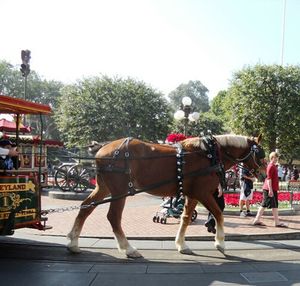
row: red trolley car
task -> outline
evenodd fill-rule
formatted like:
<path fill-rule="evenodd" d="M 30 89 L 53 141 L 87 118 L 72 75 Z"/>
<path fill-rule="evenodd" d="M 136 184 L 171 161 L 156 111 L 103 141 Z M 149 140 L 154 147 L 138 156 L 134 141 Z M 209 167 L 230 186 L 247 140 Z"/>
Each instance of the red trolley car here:
<path fill-rule="evenodd" d="M 23 168 L 19 168 L 15 170 L 0 170 L 0 234 L 5 235 L 13 234 L 14 229 L 26 227 L 31 227 L 41 229 L 45 229 L 45 219 L 41 215 L 41 181 L 43 164 L 45 156 L 43 144 L 35 146 L 35 165 L 28 165 Z M 49 115 L 53 112 L 50 107 L 46 105 L 35 103 L 21 99 L 0 95 L 0 113 L 14 114 L 16 117 L 16 126 L 19 126 L 21 115 L 34 114 L 39 116 L 41 127 L 43 131 L 43 115 Z M 15 144 L 19 147 L 19 131 L 16 127 Z M 41 131 L 39 142 L 43 142 L 43 132 Z M 23 155 L 21 150 L 19 152 Z"/>

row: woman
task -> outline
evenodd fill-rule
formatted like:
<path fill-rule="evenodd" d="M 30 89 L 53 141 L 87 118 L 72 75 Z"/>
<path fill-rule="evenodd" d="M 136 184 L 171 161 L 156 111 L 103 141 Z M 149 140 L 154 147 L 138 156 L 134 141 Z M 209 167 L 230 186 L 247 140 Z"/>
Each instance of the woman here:
<path fill-rule="evenodd" d="M 264 212 L 265 208 L 272 208 L 272 212 L 274 219 L 275 227 L 288 227 L 285 223 L 280 222 L 278 212 L 278 197 L 279 183 L 277 165 L 276 167 L 279 157 L 277 152 L 271 152 L 269 156 L 270 162 L 267 167 L 267 176 L 264 182 L 263 187 L 263 202 L 259 209 L 255 218 L 252 225 L 264 226 L 266 225 L 262 222 L 260 220 Z"/>
<path fill-rule="evenodd" d="M 7 170 L 11 170 L 16 169 L 23 163 L 21 159 L 21 161 L 18 161 L 18 154 L 16 150 L 16 148 L 13 148 L 13 144 L 10 140 L 6 140 L 2 139 L 4 140 L 0 140 L 0 148 L 3 149 L 1 153 L 0 158 L 0 169 Z M 4 150 L 7 150 L 5 153 Z M 4 154 L 6 153 L 7 155 Z"/>

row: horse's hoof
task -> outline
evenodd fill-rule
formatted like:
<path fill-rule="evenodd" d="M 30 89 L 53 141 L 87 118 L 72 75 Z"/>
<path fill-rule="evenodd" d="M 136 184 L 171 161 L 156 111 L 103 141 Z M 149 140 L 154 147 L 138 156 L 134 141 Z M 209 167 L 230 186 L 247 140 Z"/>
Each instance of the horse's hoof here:
<path fill-rule="evenodd" d="M 225 248 L 218 244 L 217 246 L 216 244 L 216 249 L 222 253 L 223 254 L 225 254 Z"/>
<path fill-rule="evenodd" d="M 81 249 L 77 246 L 67 246 L 67 250 L 72 253 L 74 254 L 78 254 L 81 253 Z"/>
<path fill-rule="evenodd" d="M 127 258 L 134 258 L 134 259 L 138 258 L 142 258 L 143 256 L 136 250 L 132 251 L 134 252 L 126 253 Z"/>
<path fill-rule="evenodd" d="M 190 248 L 187 248 L 179 250 L 179 253 L 186 255 L 193 255 L 194 254 L 192 250 Z"/>

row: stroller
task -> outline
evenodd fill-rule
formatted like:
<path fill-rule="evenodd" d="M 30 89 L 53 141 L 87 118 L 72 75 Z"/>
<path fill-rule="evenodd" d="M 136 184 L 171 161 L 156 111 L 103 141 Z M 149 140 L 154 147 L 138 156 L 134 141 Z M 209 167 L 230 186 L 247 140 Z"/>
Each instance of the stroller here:
<path fill-rule="evenodd" d="M 160 206 L 161 208 L 162 206 L 162 210 L 156 213 L 156 214 L 153 218 L 153 222 L 161 223 L 162 224 L 166 224 L 168 219 L 166 218 L 171 217 L 179 219 L 183 211 L 185 200 L 184 196 L 182 194 L 178 199 L 175 197 L 170 197 L 163 202 Z M 198 214 L 196 210 L 194 210 L 192 216 L 191 220 L 192 222 L 196 220 Z"/>

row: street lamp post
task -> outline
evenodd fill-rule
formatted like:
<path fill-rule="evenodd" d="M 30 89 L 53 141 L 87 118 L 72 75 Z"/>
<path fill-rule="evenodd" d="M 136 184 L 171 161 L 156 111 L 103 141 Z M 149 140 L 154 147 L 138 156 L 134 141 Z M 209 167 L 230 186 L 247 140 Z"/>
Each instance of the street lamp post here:
<path fill-rule="evenodd" d="M 200 114 L 198 113 L 200 112 L 192 112 L 191 106 L 192 102 L 191 98 L 187 96 L 182 98 L 182 104 L 181 109 L 176 111 L 174 114 L 175 121 L 176 120 L 184 120 L 184 135 L 187 136 L 187 129 L 188 123 L 189 121 L 194 122 L 199 119 Z"/>
<path fill-rule="evenodd" d="M 24 79 L 24 98 L 26 101 L 27 97 L 27 76 L 29 75 L 30 71 L 30 64 L 29 64 L 31 56 L 31 52 L 28 50 L 22 50 L 21 52 L 21 56 L 22 62 L 20 70 Z M 26 125 L 26 119 L 24 114 L 24 125 Z"/>
<path fill-rule="evenodd" d="M 28 50 L 22 50 L 21 52 L 21 56 L 22 62 L 20 72 L 21 70 L 22 75 L 24 78 L 24 98 L 26 101 L 27 91 L 27 76 L 29 75 L 30 71 L 30 64 L 29 64 L 31 56 L 31 52 Z"/>

